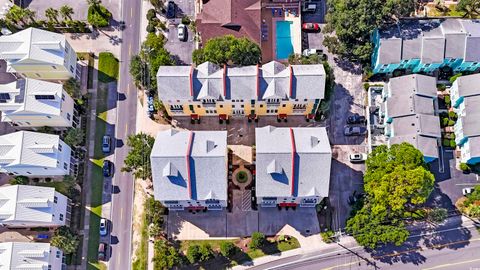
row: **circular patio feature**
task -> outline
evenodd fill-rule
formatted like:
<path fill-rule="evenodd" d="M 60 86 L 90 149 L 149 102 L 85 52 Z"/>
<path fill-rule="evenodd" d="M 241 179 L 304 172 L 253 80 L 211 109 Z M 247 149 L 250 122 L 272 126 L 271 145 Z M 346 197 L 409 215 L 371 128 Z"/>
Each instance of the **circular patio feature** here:
<path fill-rule="evenodd" d="M 248 169 L 243 166 L 240 167 L 233 171 L 232 175 L 232 179 L 235 185 L 236 185 L 241 188 L 244 188 L 249 185 L 252 181 L 252 177 L 251 173 Z"/>

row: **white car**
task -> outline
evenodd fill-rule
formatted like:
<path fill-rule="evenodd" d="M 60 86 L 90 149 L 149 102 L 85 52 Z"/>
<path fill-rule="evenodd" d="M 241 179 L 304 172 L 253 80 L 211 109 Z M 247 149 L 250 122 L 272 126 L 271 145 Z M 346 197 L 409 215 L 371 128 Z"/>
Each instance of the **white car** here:
<path fill-rule="evenodd" d="M 100 235 L 102 236 L 106 236 L 108 234 L 107 227 L 107 220 L 104 218 L 103 217 L 100 221 Z"/>
<path fill-rule="evenodd" d="M 472 193 L 474 191 L 474 187 L 466 187 L 468 188 L 463 188 L 462 191 L 463 195 L 465 196 Z"/>
<path fill-rule="evenodd" d="M 178 39 L 181 41 L 185 41 L 186 37 L 186 32 L 187 30 L 185 25 L 183 24 L 179 24 L 178 27 Z"/>
<path fill-rule="evenodd" d="M 305 56 L 308 57 L 308 56 L 316 54 L 318 55 L 322 55 L 323 54 L 323 50 L 319 49 L 304 49 L 302 53 L 304 57 Z"/>
<path fill-rule="evenodd" d="M 349 157 L 350 162 L 364 162 L 367 158 L 368 157 L 367 154 L 363 153 L 352 153 L 354 154 L 350 154 Z"/>

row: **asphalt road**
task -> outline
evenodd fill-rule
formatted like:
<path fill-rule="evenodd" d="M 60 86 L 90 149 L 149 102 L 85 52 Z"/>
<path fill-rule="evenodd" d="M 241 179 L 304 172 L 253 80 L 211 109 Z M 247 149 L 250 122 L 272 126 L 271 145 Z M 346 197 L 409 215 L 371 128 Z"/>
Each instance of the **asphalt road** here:
<path fill-rule="evenodd" d="M 480 245 L 480 236 L 474 227 L 472 223 L 461 226 L 455 226 L 457 220 L 453 219 L 450 226 L 446 226 L 433 234 L 423 232 L 413 235 L 402 247 L 387 247 L 378 253 L 371 253 L 358 246 L 334 246 L 328 250 L 319 251 L 280 260 L 250 268 L 255 270 L 266 269 L 277 269 L 328 270 L 341 270 L 346 269 L 355 270 L 378 269 L 399 270 L 420 269 L 429 270 L 438 269 L 442 270 L 473 269 L 480 269 L 480 259 L 479 255 Z"/>
<path fill-rule="evenodd" d="M 111 234 L 111 256 L 109 262 L 109 270 L 127 270 L 131 268 L 131 246 L 132 228 L 134 180 L 130 173 L 125 173 L 120 171 L 128 151 L 126 144 L 126 138 L 131 134 L 135 134 L 136 106 L 137 90 L 133 83 L 129 74 L 129 63 L 132 54 L 136 54 L 139 50 L 139 36 L 141 1 L 122 0 L 121 18 L 125 21 L 126 28 L 123 32 L 122 37 L 123 42 L 121 46 L 120 67 L 120 75 L 118 83 L 118 99 L 116 103 L 117 113 L 115 128 L 116 147 L 114 160 L 115 166 L 115 173 L 112 182 L 113 188 L 111 214 L 111 221 L 112 225 Z"/>

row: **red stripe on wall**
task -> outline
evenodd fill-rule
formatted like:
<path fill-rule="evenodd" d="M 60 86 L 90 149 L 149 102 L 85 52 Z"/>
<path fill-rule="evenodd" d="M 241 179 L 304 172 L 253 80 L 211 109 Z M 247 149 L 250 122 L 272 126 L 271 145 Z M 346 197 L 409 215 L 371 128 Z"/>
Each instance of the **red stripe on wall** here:
<path fill-rule="evenodd" d="M 193 98 L 194 98 L 193 87 L 193 77 L 194 67 L 195 66 L 191 65 L 190 74 L 189 74 L 190 90 L 190 94 L 192 97 Z"/>
<path fill-rule="evenodd" d="M 291 65 L 289 66 L 290 74 L 290 80 L 289 85 L 290 83 L 289 87 L 290 87 L 289 95 L 292 99 L 293 97 L 293 69 Z"/>
<path fill-rule="evenodd" d="M 257 85 L 256 84 L 257 99 L 260 99 L 260 68 L 258 64 L 257 65 L 257 74 L 256 83 Z"/>
<path fill-rule="evenodd" d="M 227 88 L 226 81 L 227 71 L 227 67 L 228 66 L 224 65 L 223 77 L 223 81 L 224 95 L 225 100 L 227 96 Z"/>

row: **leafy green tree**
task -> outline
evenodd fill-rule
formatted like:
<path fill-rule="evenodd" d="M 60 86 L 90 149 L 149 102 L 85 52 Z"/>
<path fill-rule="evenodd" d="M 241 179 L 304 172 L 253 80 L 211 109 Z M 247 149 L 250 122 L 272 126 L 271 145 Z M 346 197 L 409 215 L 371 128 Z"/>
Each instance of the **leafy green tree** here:
<path fill-rule="evenodd" d="M 188 260 L 191 264 L 193 264 L 200 261 L 202 256 L 201 252 L 200 251 L 200 246 L 198 245 L 190 245 L 187 250 L 186 256 Z"/>
<path fill-rule="evenodd" d="M 260 63 L 261 59 L 261 48 L 255 43 L 246 38 L 237 38 L 232 35 L 225 35 L 227 36 L 218 37 L 208 40 L 203 48 L 195 50 L 192 55 L 193 60 L 197 65 L 207 61 L 220 65 L 227 64 L 239 65 L 243 66 L 248 65 L 254 65 Z"/>
<path fill-rule="evenodd" d="M 256 249 L 260 248 L 264 245 L 266 240 L 264 234 L 260 232 L 254 232 L 251 237 L 251 242 L 250 240 L 249 247 L 252 249 Z"/>
<path fill-rule="evenodd" d="M 126 157 L 124 161 L 124 166 L 121 170 L 125 172 L 133 172 L 134 178 L 151 179 L 151 173 L 150 156 L 155 139 L 151 136 L 147 134 L 143 133 L 133 135 L 129 135 L 127 140 L 127 144 L 130 148 L 130 150 Z"/>
<path fill-rule="evenodd" d="M 329 36 L 325 40 L 324 45 L 328 48 L 330 52 L 335 52 L 351 60 L 359 61 L 365 64 L 369 63 L 372 47 L 370 40 L 373 29 L 397 22 L 400 17 L 409 16 L 414 10 L 415 4 L 415 0 L 328 0 L 328 12 L 326 17 L 327 25 L 326 30 L 330 33 L 335 32 L 335 36 Z"/>
<path fill-rule="evenodd" d="M 85 132 L 81 129 L 79 128 L 70 128 L 67 132 L 63 140 L 64 140 L 65 143 L 72 147 L 77 147 L 83 145 L 84 140 L 85 136 Z"/>
<path fill-rule="evenodd" d="M 220 251 L 223 256 L 229 258 L 235 254 L 237 250 L 237 247 L 231 242 L 225 241 L 220 243 Z"/>
<path fill-rule="evenodd" d="M 109 25 L 109 21 L 112 16 L 111 12 L 108 9 L 102 5 L 100 0 L 86 0 L 89 5 L 88 11 L 87 18 L 88 23 L 95 27 L 105 27 Z"/>
<path fill-rule="evenodd" d="M 374 149 L 366 161 L 366 171 L 364 177 L 364 184 L 365 196 L 363 206 L 357 211 L 353 213 L 353 217 L 347 221 L 347 231 L 353 234 L 359 244 L 373 248 L 380 244 L 392 243 L 398 245 L 402 244 L 407 238 L 409 234 L 402 219 L 406 212 L 413 211 L 427 200 L 434 187 L 434 176 L 426 168 L 423 158 L 423 154 L 413 146 L 407 143 L 393 145 L 389 148 L 383 145 Z"/>
<path fill-rule="evenodd" d="M 434 208 L 436 209 L 432 209 L 428 214 L 428 219 L 434 222 L 439 223 L 443 222 L 448 216 L 448 213 L 447 209 L 443 208 Z"/>
<path fill-rule="evenodd" d="M 159 202 L 161 201 L 156 200 L 152 197 L 151 197 L 147 199 L 146 206 L 147 211 L 146 212 L 146 218 L 148 223 L 151 224 L 156 224 L 160 226 L 163 224 L 163 216 L 165 213 L 165 207 Z"/>
<path fill-rule="evenodd" d="M 460 0 L 457 5 L 456 8 L 457 11 L 460 11 L 465 13 L 463 17 L 470 18 L 474 18 L 480 16 L 480 0 Z"/>
<path fill-rule="evenodd" d="M 145 69 L 145 64 L 142 59 L 139 55 L 133 55 L 130 62 L 129 69 L 130 74 L 132 77 L 136 85 L 143 85 Z"/>
<path fill-rule="evenodd" d="M 51 8 L 46 9 L 45 11 L 45 15 L 49 21 L 49 22 L 53 23 L 54 21 L 57 22 L 58 22 L 58 19 L 59 11 L 55 9 L 50 7 Z"/>
<path fill-rule="evenodd" d="M 73 8 L 67 5 L 62 5 L 59 11 L 61 16 L 64 20 L 71 19 L 71 17 L 74 13 L 74 12 Z"/>
<path fill-rule="evenodd" d="M 152 5 L 153 6 L 158 10 L 160 10 L 164 9 L 165 1 L 163 0 L 150 0 L 150 2 Z"/>
<path fill-rule="evenodd" d="M 203 244 L 199 246 L 199 251 L 201 255 L 200 257 L 200 261 L 206 261 L 214 257 L 214 253 L 210 245 L 208 244 Z"/>
<path fill-rule="evenodd" d="M 79 81 L 72 77 L 68 79 L 68 80 L 64 82 L 63 87 L 66 92 L 74 99 L 80 98 L 81 96 L 81 90 L 80 88 L 81 86 Z"/>
<path fill-rule="evenodd" d="M 164 240 L 160 240 L 155 242 L 154 247 L 154 254 L 153 261 L 155 270 L 161 270 L 172 269 L 176 266 L 180 265 L 182 261 L 182 258 L 177 250 L 173 247 L 169 245 Z"/>
<path fill-rule="evenodd" d="M 29 182 L 29 178 L 25 176 L 16 176 L 10 180 L 9 183 L 12 185 L 27 185 Z"/>
<path fill-rule="evenodd" d="M 148 64 L 148 68 L 146 71 L 145 78 L 150 78 L 142 83 L 143 86 L 148 89 L 156 89 L 156 74 L 160 66 L 167 66 L 175 64 L 172 57 L 168 51 L 164 48 L 165 40 L 164 35 L 157 35 L 154 33 L 148 33 L 146 40 L 142 43 L 140 57 Z"/>
<path fill-rule="evenodd" d="M 31 22 L 35 22 L 35 20 L 36 12 L 32 10 L 28 9 L 23 9 L 24 15 L 24 17 L 28 17 L 30 21 Z"/>
<path fill-rule="evenodd" d="M 25 18 L 26 16 L 25 9 L 23 9 L 15 5 L 13 5 L 8 11 L 5 16 L 5 18 L 8 22 L 9 21 L 14 24 L 18 23 L 19 21 L 22 22 L 22 26 L 26 24 Z"/>
<path fill-rule="evenodd" d="M 67 226 L 64 226 L 60 227 L 55 231 L 53 236 L 52 236 L 50 244 L 60 249 L 62 249 L 65 254 L 70 254 L 75 252 L 78 246 L 79 242 L 78 236 L 71 231 Z"/>

